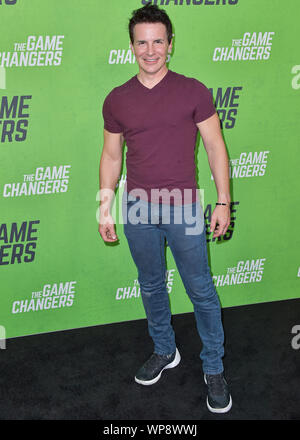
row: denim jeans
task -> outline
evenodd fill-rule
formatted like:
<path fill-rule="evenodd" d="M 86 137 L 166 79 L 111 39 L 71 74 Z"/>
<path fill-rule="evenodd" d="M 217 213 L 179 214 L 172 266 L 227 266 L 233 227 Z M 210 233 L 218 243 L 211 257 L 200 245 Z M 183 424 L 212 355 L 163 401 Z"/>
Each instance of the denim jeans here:
<path fill-rule="evenodd" d="M 166 239 L 173 256 L 186 291 L 193 305 L 197 328 L 202 344 L 201 356 L 203 372 L 207 374 L 217 374 L 223 371 L 224 337 L 219 299 L 213 283 L 208 263 L 203 211 L 199 201 L 188 205 L 165 205 L 146 202 L 132 196 L 124 191 L 122 206 L 124 226 L 124 232 L 128 241 L 131 254 L 138 271 L 141 295 L 148 323 L 148 330 L 154 344 L 154 351 L 158 354 L 169 354 L 174 352 L 176 348 L 174 329 L 171 324 L 171 315 L 168 292 L 166 286 L 165 243 Z"/>

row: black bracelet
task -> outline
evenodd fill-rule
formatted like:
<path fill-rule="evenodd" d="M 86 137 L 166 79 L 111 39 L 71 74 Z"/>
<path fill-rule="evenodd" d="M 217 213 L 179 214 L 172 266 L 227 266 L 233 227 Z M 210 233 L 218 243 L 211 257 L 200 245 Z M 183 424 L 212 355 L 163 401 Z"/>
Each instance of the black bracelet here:
<path fill-rule="evenodd" d="M 216 203 L 216 205 L 225 205 L 226 207 L 227 203 Z"/>

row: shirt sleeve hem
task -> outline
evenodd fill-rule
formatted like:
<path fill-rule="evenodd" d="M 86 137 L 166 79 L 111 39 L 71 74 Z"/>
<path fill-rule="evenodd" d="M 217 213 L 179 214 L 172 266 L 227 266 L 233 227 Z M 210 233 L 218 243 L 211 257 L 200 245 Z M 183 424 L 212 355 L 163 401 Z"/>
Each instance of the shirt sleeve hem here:
<path fill-rule="evenodd" d="M 122 130 L 110 127 L 109 127 L 106 125 L 104 125 L 104 129 L 109 132 L 111 133 L 118 134 L 122 134 L 123 132 Z"/>
<path fill-rule="evenodd" d="M 216 113 L 218 112 L 215 109 L 209 113 L 207 113 L 209 114 L 205 116 L 200 120 L 196 120 L 198 121 L 194 123 L 197 124 L 203 122 L 208 119 Z"/>

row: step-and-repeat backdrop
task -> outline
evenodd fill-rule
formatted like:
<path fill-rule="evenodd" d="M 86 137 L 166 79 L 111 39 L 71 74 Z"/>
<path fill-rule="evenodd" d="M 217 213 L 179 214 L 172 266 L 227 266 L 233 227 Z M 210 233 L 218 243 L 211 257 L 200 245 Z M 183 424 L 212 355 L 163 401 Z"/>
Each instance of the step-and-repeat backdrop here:
<path fill-rule="evenodd" d="M 112 88 L 122 84 L 137 73 L 137 63 L 129 48 L 128 23 L 132 11 L 150 2 L 142 0 L 1 0 L 0 5 L 0 170 L 0 325 L 7 338 L 52 331 L 145 318 L 136 271 L 116 209 L 117 232 L 120 238 L 118 246 L 105 245 L 99 236 L 97 223 L 99 164 L 103 141 L 102 103 Z M 169 69 L 204 82 L 211 91 L 219 114 L 230 161 L 232 206 L 230 227 L 224 237 L 213 240 L 209 227 L 216 198 L 216 192 L 202 141 L 198 140 L 196 151 L 197 173 L 207 227 L 207 242 L 212 275 L 223 307 L 235 306 L 299 297 L 299 157 L 300 85 L 299 24 L 300 4 L 297 0 L 158 0 L 152 2 L 165 8 L 174 25 L 174 47 L 169 59 Z M 185 292 L 171 252 L 167 247 L 167 266 L 166 281 L 173 314 L 191 312 L 192 306 Z M 125 161 L 116 193 L 121 196 L 126 179 Z"/>

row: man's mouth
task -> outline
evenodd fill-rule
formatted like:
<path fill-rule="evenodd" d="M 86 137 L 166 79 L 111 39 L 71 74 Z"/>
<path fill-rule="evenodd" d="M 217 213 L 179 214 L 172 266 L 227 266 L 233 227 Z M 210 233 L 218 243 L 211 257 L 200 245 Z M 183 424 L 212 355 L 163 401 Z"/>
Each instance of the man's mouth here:
<path fill-rule="evenodd" d="M 158 60 L 159 59 L 147 58 L 145 59 L 144 57 L 144 61 L 147 63 L 151 63 L 149 64 L 157 62 Z"/>

